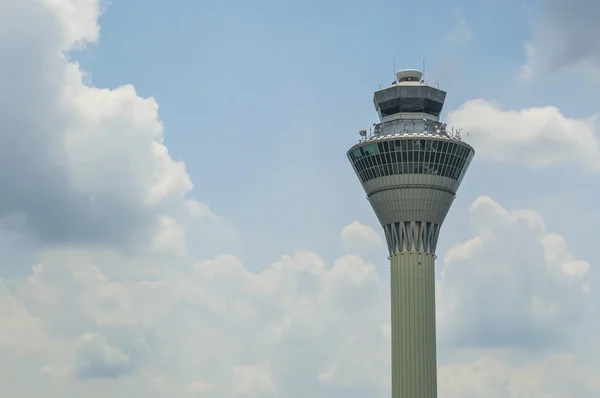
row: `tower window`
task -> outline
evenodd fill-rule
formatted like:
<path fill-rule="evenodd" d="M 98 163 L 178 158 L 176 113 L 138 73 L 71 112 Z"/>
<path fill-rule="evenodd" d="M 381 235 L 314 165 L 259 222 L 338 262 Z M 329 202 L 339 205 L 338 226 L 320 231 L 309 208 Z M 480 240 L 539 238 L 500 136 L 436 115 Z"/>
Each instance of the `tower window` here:
<path fill-rule="evenodd" d="M 373 143 L 357 148 L 350 153 L 350 157 L 362 181 L 365 182 L 375 178 L 391 175 L 416 174 L 438 175 L 460 181 L 464 175 L 464 171 L 469 165 L 473 152 L 467 147 L 458 143 L 439 140 L 418 140 L 418 146 L 413 140 L 401 139 Z"/>
<path fill-rule="evenodd" d="M 424 113 L 439 117 L 443 106 L 443 104 L 438 102 L 423 98 L 400 98 L 383 102 L 379 104 L 379 110 L 382 117 L 390 116 L 399 113 Z"/>

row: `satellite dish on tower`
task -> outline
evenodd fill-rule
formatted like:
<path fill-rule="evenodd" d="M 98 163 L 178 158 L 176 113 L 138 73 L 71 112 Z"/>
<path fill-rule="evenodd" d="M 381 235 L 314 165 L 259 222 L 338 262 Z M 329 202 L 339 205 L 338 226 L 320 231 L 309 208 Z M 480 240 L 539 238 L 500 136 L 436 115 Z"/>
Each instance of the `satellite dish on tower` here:
<path fill-rule="evenodd" d="M 367 134 L 366 130 L 360 130 L 359 132 L 360 136 L 361 136 L 365 137 Z"/>

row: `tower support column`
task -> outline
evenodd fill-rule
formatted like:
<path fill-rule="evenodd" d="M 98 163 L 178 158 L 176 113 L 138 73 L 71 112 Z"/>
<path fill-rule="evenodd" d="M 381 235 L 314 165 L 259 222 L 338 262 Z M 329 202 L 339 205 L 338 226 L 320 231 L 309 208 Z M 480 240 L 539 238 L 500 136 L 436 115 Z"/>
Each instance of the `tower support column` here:
<path fill-rule="evenodd" d="M 435 281 L 434 254 L 414 251 L 408 252 L 404 251 L 391 254 L 391 334 L 392 356 L 392 398 L 437 398 L 436 334 L 435 311 Z"/>

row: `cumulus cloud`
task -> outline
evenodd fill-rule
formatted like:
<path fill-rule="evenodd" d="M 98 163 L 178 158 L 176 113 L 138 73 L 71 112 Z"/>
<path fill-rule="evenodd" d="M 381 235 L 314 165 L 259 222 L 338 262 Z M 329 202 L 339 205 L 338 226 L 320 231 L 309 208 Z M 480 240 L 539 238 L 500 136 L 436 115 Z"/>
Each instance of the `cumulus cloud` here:
<path fill-rule="evenodd" d="M 277 395 L 277 388 L 268 370 L 258 366 L 243 366 L 234 368 L 234 372 L 236 379 L 236 391 L 242 396 L 273 396 Z"/>
<path fill-rule="evenodd" d="M 165 217 L 173 217 L 178 208 L 186 208 L 185 197 L 193 187 L 183 162 L 173 160 L 163 142 L 163 126 L 158 116 L 158 107 L 153 98 L 140 98 L 133 87 L 128 85 L 109 90 L 91 87 L 79 65 L 69 60 L 68 50 L 83 48 L 99 38 L 98 16 L 100 11 L 99 1 L 47 0 L 9 0 L 2 3 L 0 15 L 0 51 L 4 60 L 0 77 L 0 134 L 3 144 L 0 150 L 0 183 L 5 193 L 0 198 L 0 227 L 27 231 L 43 243 L 62 244 L 82 243 L 91 244 L 144 244 L 163 231 Z M 194 213 L 207 213 L 209 209 L 197 203 L 188 202 Z"/>
<path fill-rule="evenodd" d="M 206 393 L 212 389 L 212 386 L 206 382 L 202 380 L 194 380 L 188 384 L 188 387 L 187 392 L 195 396 L 201 395 L 205 395 Z"/>
<path fill-rule="evenodd" d="M 160 216 L 158 219 L 159 226 L 156 235 L 154 236 L 151 248 L 153 252 L 161 254 L 173 253 L 181 257 L 185 257 L 187 250 L 187 242 L 185 228 L 177 222 L 174 218 L 166 216 Z"/>
<path fill-rule="evenodd" d="M 600 77 L 600 43 L 596 40 L 590 39 L 600 36 L 600 29 L 597 23 L 597 15 L 600 15 L 600 2 L 593 0 L 542 0 L 539 4 L 538 16 L 534 19 L 532 28 L 533 36 L 525 45 L 527 60 L 521 71 L 523 78 L 530 79 L 540 74 L 562 70 L 577 69 L 585 70 Z"/>
<path fill-rule="evenodd" d="M 490 356 L 486 356 L 468 364 L 450 364 L 440 367 L 438 376 L 441 398 L 519 398 L 523 397 L 540 398 L 554 398 L 593 397 L 600 393 L 600 372 L 589 365 L 583 363 L 571 355 L 553 355 L 543 360 L 529 362 L 516 366 L 508 361 L 496 359 Z"/>
<path fill-rule="evenodd" d="M 194 217 L 208 217 L 212 218 L 216 217 L 208 205 L 200 202 L 194 199 L 190 199 L 186 201 L 187 209 L 190 215 Z"/>
<path fill-rule="evenodd" d="M 342 228 L 341 235 L 343 245 L 346 250 L 350 250 L 356 253 L 372 249 L 380 248 L 383 244 L 383 241 L 381 237 L 372 227 L 364 225 L 356 221 Z"/>
<path fill-rule="evenodd" d="M 585 119 L 572 119 L 565 116 L 556 108 L 551 106 L 516 110 L 504 110 L 492 103 L 482 99 L 470 100 L 448 115 L 448 123 L 458 128 L 463 128 L 465 132 L 469 132 L 469 141 L 477 150 L 477 156 L 495 162 L 508 162 L 539 168 L 555 165 L 574 164 L 595 172 L 600 171 L 600 145 L 598 139 L 598 114 Z"/>
<path fill-rule="evenodd" d="M 0 347 L 10 347 L 12 351 L 18 354 L 37 352 L 47 349 L 50 343 L 42 321 L 31 314 L 27 307 L 21 300 L 17 299 L 0 279 Z"/>
<path fill-rule="evenodd" d="M 218 397 L 283 395 L 292 397 L 318 393 L 323 387 L 335 390 L 357 386 L 378 389 L 385 385 L 385 368 L 389 347 L 381 326 L 386 317 L 385 288 L 374 267 L 355 255 L 344 256 L 329 266 L 314 253 L 301 252 L 288 256 L 257 273 L 248 271 L 239 259 L 228 254 L 199 263 L 188 272 L 166 271 L 160 280 L 117 281 L 102 274 L 102 264 L 72 263 L 66 266 L 57 255 L 37 265 L 28 279 L 15 289 L 21 305 L 30 308 L 32 318 L 46 327 L 52 337 L 70 340 L 63 353 L 49 357 L 44 373 L 64 379 L 74 376 L 81 380 L 108 379 L 117 384 L 125 376 L 136 377 L 139 383 L 154 383 L 165 388 L 165 396 L 171 396 L 177 391 L 186 394 L 201 391 Z M 355 347 L 370 347 L 367 353 L 357 353 Z M 60 372 L 70 367 L 73 372 Z M 53 301 L 43 299 L 54 295 Z"/>
<path fill-rule="evenodd" d="M 101 397 L 109 390 L 113 396 L 193 397 L 282 396 L 388 396 L 390 375 L 389 287 L 385 277 L 378 274 L 375 266 L 350 253 L 327 265 L 317 254 L 304 251 L 287 256 L 259 271 L 252 272 L 236 257 L 226 253 L 183 269 L 164 268 L 155 278 L 110 276 L 107 271 L 114 267 L 93 256 L 63 250 L 45 256 L 26 279 L 14 280 L 6 291 L 23 322 L 18 332 L 25 337 L 0 340 L 0 347 L 11 348 L 24 362 L 10 362 L 24 376 L 30 377 L 28 358 L 37 358 L 37 369 L 49 378 L 46 391 L 60 391 L 64 397 L 79 396 L 84 386 L 102 381 L 102 390 L 89 389 L 91 398 Z M 485 196 L 471 206 L 471 220 L 479 236 L 449 250 L 444 260 L 438 295 L 440 348 L 458 350 L 476 346 L 483 353 L 466 358 L 456 355 L 451 363 L 441 362 L 440 393 L 448 397 L 543 396 L 550 391 L 580 391 L 582 398 L 595 397 L 594 373 L 589 365 L 565 355 L 541 357 L 527 354 L 527 347 L 543 348 L 549 352 L 568 352 L 569 327 L 584 322 L 592 290 L 588 280 L 589 265 L 571 254 L 563 237 L 547 232 L 542 216 L 530 210 L 507 210 Z M 41 338 L 44 344 L 29 350 L 26 358 L 19 349 L 28 338 Z M 572 367 L 564 383 L 552 384 L 546 378 Z M 4 379 L 0 371 L 0 383 L 8 389 L 17 388 L 19 380 Z M 34 393 L 34 387 L 21 387 L 17 390 Z M 512 355 L 498 355 L 499 347 Z"/>
<path fill-rule="evenodd" d="M 439 285 L 438 300 L 440 340 L 460 346 L 507 347 L 542 347 L 567 344 L 570 330 L 563 325 L 574 325 L 590 315 L 590 290 L 588 275 L 590 267 L 588 263 L 575 257 L 568 249 L 565 239 L 560 235 L 548 232 L 541 216 L 533 210 L 516 210 L 508 211 L 488 197 L 479 197 L 470 208 L 472 223 L 477 227 L 478 235 L 469 241 L 451 248 L 445 256 Z"/>
<path fill-rule="evenodd" d="M 131 372 L 132 370 L 130 358 L 116 348 L 110 345 L 104 337 L 97 334 L 88 333 L 81 336 L 76 343 L 76 354 L 73 372 L 78 379 L 83 381 L 96 378 L 101 379 L 114 379 Z"/>

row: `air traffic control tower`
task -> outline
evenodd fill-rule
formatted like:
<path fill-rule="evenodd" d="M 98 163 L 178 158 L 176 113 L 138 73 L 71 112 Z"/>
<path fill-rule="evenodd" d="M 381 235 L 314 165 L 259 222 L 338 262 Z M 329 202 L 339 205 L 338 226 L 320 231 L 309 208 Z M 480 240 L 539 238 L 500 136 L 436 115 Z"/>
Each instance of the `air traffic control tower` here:
<path fill-rule="evenodd" d="M 389 252 L 391 275 L 392 398 L 437 398 L 435 299 L 435 280 L 434 259 L 440 230 L 474 154 L 474 149 L 461 140 L 459 131 L 447 131 L 446 124 L 438 120 L 447 93 L 424 83 L 422 72 L 413 69 L 399 71 L 393 84 L 374 93 L 374 104 L 380 119 L 371 135 L 365 130 L 360 130 L 361 140 L 348 151 L 348 157 L 384 230 Z"/>

